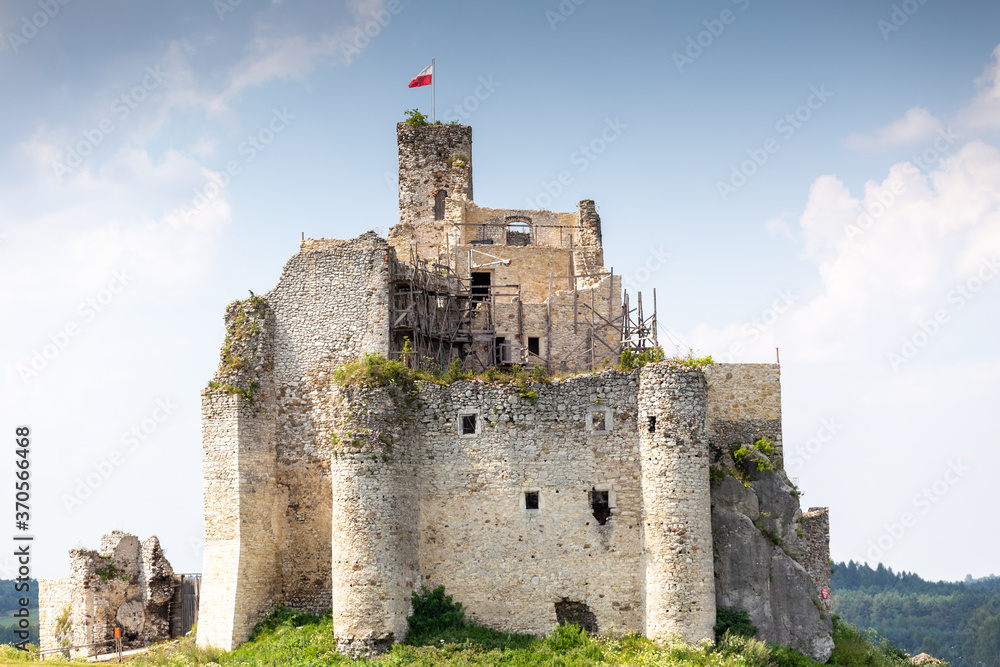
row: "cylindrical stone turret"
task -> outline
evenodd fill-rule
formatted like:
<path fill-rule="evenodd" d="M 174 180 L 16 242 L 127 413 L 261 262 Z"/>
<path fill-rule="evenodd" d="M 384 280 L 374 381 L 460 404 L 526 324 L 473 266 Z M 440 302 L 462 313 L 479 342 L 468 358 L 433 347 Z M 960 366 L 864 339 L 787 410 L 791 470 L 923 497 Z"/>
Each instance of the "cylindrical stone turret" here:
<path fill-rule="evenodd" d="M 374 657 L 405 639 L 411 605 L 410 597 L 418 582 L 419 570 L 417 528 L 418 501 L 414 470 L 406 461 L 406 445 L 399 442 L 399 428 L 385 428 L 388 423 L 398 421 L 398 416 L 379 411 L 378 404 L 392 409 L 392 402 L 385 390 L 351 387 L 345 391 L 334 454 L 331 458 L 332 509 L 332 619 L 339 652 L 352 657 Z"/>
<path fill-rule="evenodd" d="M 643 633 L 655 641 L 663 641 L 676 632 L 690 644 L 704 638 L 711 639 L 716 618 L 709 468 L 709 449 L 704 429 L 707 410 L 707 384 L 702 371 L 665 362 L 646 365 L 641 371 L 638 397 L 643 512 L 642 529 L 644 606 Z"/>

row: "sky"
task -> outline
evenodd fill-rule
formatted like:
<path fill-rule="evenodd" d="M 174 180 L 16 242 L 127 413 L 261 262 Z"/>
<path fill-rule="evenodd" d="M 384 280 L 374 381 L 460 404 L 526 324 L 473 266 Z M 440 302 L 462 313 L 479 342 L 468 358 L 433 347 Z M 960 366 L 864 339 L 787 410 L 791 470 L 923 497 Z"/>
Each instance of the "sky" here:
<path fill-rule="evenodd" d="M 9 516 L 8 536 L 34 534 L 32 573 L 43 578 L 67 574 L 67 549 L 96 546 L 113 529 L 158 536 L 176 572 L 201 571 L 200 393 L 217 368 L 227 302 L 272 289 L 302 236 L 352 238 L 372 228 L 383 235 L 397 220 L 395 125 L 409 108 L 431 113 L 431 88 L 407 89 L 409 80 L 436 58 L 436 118 L 472 125 L 476 203 L 482 206 L 572 211 L 581 199 L 595 199 L 602 217 L 606 264 L 624 276 L 629 291 L 656 292 L 666 351 L 737 362 L 781 362 L 786 469 L 804 493 L 803 506 L 830 506 L 832 558 L 884 564 L 937 581 L 1000 573 L 992 471 L 1000 467 L 1000 436 L 993 420 L 1000 402 L 1000 4 L 983 0 L 704 1 L 512 0 L 500 3 L 417 0 L 3 0 L 0 11 L 0 294 L 0 431 L 7 439 L 8 497 L 15 496 L 16 427 L 30 427 L 30 519 L 25 532 Z M 14 557 L 0 555 L 0 576 L 14 576 Z"/>

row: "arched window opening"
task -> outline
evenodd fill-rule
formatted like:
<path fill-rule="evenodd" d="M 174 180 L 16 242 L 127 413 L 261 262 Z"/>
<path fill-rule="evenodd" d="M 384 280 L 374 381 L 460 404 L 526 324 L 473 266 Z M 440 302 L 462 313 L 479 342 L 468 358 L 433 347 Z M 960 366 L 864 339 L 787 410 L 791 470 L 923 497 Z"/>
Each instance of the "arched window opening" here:
<path fill-rule="evenodd" d="M 522 221 L 515 221 L 507 224 L 506 231 L 506 244 L 509 246 L 526 246 L 531 244 L 531 227 L 529 223 Z"/>
<path fill-rule="evenodd" d="M 439 190 L 435 196 L 434 213 L 434 220 L 443 220 L 445 216 L 445 201 L 448 195 L 447 190 Z"/>

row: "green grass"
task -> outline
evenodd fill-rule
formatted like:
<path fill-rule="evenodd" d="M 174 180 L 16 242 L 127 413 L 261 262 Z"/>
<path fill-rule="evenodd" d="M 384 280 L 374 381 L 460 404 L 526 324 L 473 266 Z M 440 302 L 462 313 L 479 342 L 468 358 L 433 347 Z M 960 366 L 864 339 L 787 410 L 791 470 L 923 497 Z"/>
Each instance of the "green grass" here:
<path fill-rule="evenodd" d="M 578 667 L 634 665 L 640 667 L 817 667 L 821 664 L 791 649 L 769 645 L 750 637 L 727 634 L 716 644 L 706 640 L 696 647 L 673 641 L 661 647 L 638 635 L 594 637 L 574 625 L 559 626 L 544 637 L 498 632 L 466 621 L 459 608 L 437 604 L 438 615 L 432 616 L 429 626 L 451 613 L 451 626 L 411 633 L 405 644 L 397 645 L 379 659 L 353 661 L 337 653 L 330 613 L 320 616 L 280 608 L 255 628 L 250 640 L 231 653 L 197 648 L 190 637 L 130 661 L 137 666 L 176 667 L 211 664 L 237 667 L 342 665 L 346 667 Z M 912 667 L 901 652 L 869 632 L 860 632 L 849 624 L 837 620 L 834 633 L 836 648 L 829 664 L 844 667 Z M 0 664 L 23 664 L 25 656 L 8 647 L 0 647 Z M 47 661 L 47 664 L 71 664 L 60 661 Z"/>

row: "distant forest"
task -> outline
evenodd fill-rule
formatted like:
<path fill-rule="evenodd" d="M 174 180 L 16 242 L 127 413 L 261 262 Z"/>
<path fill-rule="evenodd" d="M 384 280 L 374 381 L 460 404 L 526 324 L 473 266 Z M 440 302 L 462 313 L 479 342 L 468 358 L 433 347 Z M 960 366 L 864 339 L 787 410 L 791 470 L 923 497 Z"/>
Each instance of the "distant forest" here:
<path fill-rule="evenodd" d="M 852 561 L 848 563 L 834 563 L 832 580 L 834 612 L 860 629 L 872 628 L 880 635 L 911 654 L 926 653 L 951 663 L 951 667 L 1000 667 L 1000 577 L 994 576 L 976 580 L 968 576 L 964 582 L 928 582 L 912 572 L 894 572 L 880 563 L 875 569 Z"/>
<path fill-rule="evenodd" d="M 25 592 L 17 592 L 15 588 L 16 582 L 12 580 L 0 580 L 0 644 L 13 644 L 22 640 L 15 635 L 16 626 L 16 620 L 10 617 L 20 608 L 19 599 L 25 596 Z M 37 614 L 38 608 L 38 581 L 33 578 L 30 582 L 30 589 L 27 593 L 30 603 L 29 608 Z M 36 620 L 30 627 L 31 635 L 29 641 L 34 644 L 38 644 L 38 624 Z"/>

